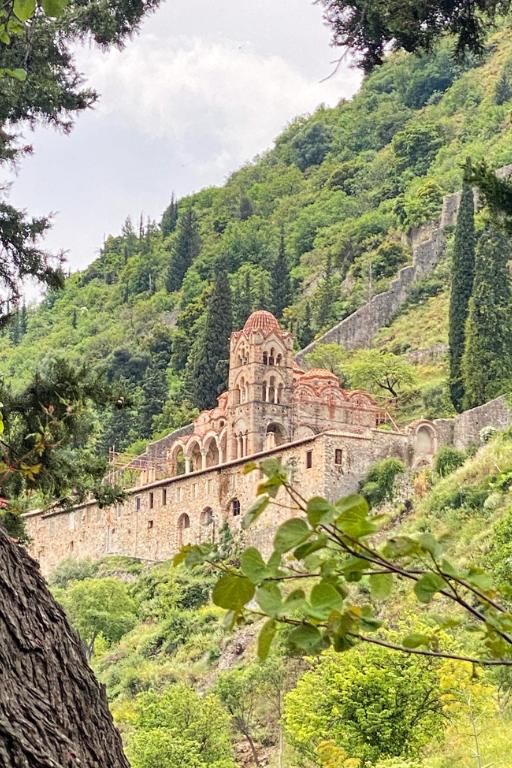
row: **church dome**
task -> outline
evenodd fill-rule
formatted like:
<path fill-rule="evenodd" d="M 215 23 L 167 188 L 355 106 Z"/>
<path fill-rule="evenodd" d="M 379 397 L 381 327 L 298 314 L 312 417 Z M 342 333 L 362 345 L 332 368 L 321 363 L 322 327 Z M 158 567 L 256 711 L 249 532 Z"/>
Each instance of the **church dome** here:
<path fill-rule="evenodd" d="M 322 379 L 323 380 L 334 380 L 335 382 L 339 382 L 339 378 L 332 372 L 326 369 L 313 368 L 306 371 L 301 378 L 301 381 L 308 380 Z"/>
<path fill-rule="evenodd" d="M 271 312 L 263 310 L 259 310 L 252 313 L 247 320 L 242 331 L 247 335 L 257 332 L 259 332 L 266 336 L 273 332 L 281 332 L 279 322 Z"/>

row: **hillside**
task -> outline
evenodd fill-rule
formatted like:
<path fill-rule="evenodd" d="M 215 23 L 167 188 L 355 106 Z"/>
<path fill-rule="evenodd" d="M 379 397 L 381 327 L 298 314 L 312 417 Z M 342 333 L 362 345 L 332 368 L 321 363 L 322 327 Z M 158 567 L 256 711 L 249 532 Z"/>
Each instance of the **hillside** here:
<path fill-rule="evenodd" d="M 510 747 L 506 740 L 510 722 L 510 675 L 507 670 L 488 671 L 448 661 L 432 662 L 366 647 L 349 653 L 324 653 L 318 661 L 291 656 L 285 631 L 279 644 L 264 665 L 256 662 L 255 638 L 260 626 L 257 620 L 230 631 L 225 625 L 223 612 L 209 601 L 209 591 L 217 576 L 210 567 L 192 571 L 165 563 L 151 565 L 111 556 L 98 562 L 64 561 L 52 577 L 53 589 L 93 652 L 92 663 L 101 681 L 105 683 L 116 723 L 120 727 L 133 768 L 178 768 L 183 758 L 193 759 L 200 743 L 207 751 L 190 764 L 198 768 L 214 765 L 224 768 L 254 765 L 337 768 L 464 768 L 485 765 L 508 768 Z M 439 453 L 433 470 L 397 479 L 381 510 L 389 517 L 388 534 L 432 533 L 443 536 L 445 557 L 468 568 L 484 563 L 503 590 L 510 579 L 512 440 L 510 431 L 493 436 L 476 451 Z M 380 612 L 395 633 L 411 627 L 420 632 L 436 627 L 445 608 L 438 599 L 429 606 L 416 606 L 406 584 L 399 582 Z M 461 640 L 455 615 L 451 614 L 444 630 L 436 629 L 445 644 L 449 632 L 453 651 Z M 237 542 L 228 537 L 222 541 L 217 556 L 238 563 Z M 372 600 L 367 578 L 354 585 L 356 599 Z M 421 708 L 421 696 L 433 706 Z"/>
<path fill-rule="evenodd" d="M 204 322 L 205 301 L 219 256 L 226 261 L 235 297 L 233 325 L 239 328 L 252 308 L 276 309 L 275 267 L 282 232 L 292 287 L 281 318 L 302 346 L 384 287 L 410 256 L 401 234 L 439 214 L 443 194 L 460 188 L 462 162 L 469 152 L 475 160 L 484 157 L 495 167 L 511 162 L 510 103 L 495 103 L 496 82 L 512 65 L 512 43 L 506 29 L 491 37 L 484 57 L 455 65 L 447 43 L 430 56 L 396 55 L 366 80 L 355 98 L 332 109 L 319 108 L 311 117 L 295 119 L 276 140 L 273 148 L 232 175 L 223 187 L 206 189 L 178 202 L 178 227 L 173 205 L 159 223 L 126 224 L 121 234 L 107 237 L 99 255 L 85 271 L 69 276 L 64 291 L 49 294 L 39 307 L 20 313 L 0 337 L 0 373 L 20 385 L 46 356 L 58 353 L 105 370 L 109 378 L 123 381 L 131 393 L 134 406 L 120 414 L 100 416 L 100 446 L 104 449 L 113 444 L 121 450 L 138 439 L 149 439 L 189 420 L 194 406 L 188 386 L 191 351 Z M 404 351 L 430 379 L 428 352 L 416 353 L 444 342 L 443 324 L 438 322 L 447 305 L 442 292 L 430 298 L 428 289 L 416 296 L 416 304 L 379 337 L 382 343 Z M 198 232 L 193 234 L 194 258 L 182 281 L 169 268 L 189 208 L 195 212 Z M 436 382 L 443 383 L 443 365 L 436 358 Z"/>

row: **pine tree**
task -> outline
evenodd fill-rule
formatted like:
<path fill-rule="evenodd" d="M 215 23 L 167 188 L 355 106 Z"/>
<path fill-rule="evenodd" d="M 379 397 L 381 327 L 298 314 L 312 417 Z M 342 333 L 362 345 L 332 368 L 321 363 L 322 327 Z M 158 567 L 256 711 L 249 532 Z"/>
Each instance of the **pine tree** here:
<path fill-rule="evenodd" d="M 512 342 L 511 297 L 508 268 L 508 263 L 512 256 L 509 239 L 497 221 L 492 221 L 486 227 L 480 238 L 476 252 L 473 292 L 469 304 L 469 310 L 466 328 L 466 347 L 462 363 L 463 378 L 465 394 L 464 406 L 471 409 L 509 390 L 512 380 Z"/>
<path fill-rule="evenodd" d="M 201 409 L 212 408 L 216 403 L 216 398 L 227 386 L 228 361 L 229 357 L 229 341 L 232 328 L 232 315 L 231 294 L 226 266 L 222 262 L 218 267 L 213 286 L 208 302 L 205 325 L 195 344 L 191 354 L 190 387 L 195 405 Z"/>
<path fill-rule="evenodd" d="M 471 169 L 471 162 L 468 158 L 466 165 L 465 175 L 456 226 L 451 273 L 451 289 L 449 313 L 449 362 L 450 366 L 449 379 L 450 394 L 453 405 L 458 412 L 462 411 L 464 400 L 464 387 L 461 367 L 465 346 L 465 330 L 469 304 L 472 291 L 475 265 L 475 245 L 474 200 L 473 190 L 468 180 Z"/>
<path fill-rule="evenodd" d="M 504 70 L 501 75 L 496 85 L 495 92 L 495 103 L 500 106 L 504 104 L 512 99 L 512 88 L 509 81 L 506 71 Z"/>
<path fill-rule="evenodd" d="M 169 206 L 167 207 L 162 216 L 160 227 L 162 234 L 164 238 L 168 236 L 175 231 L 178 219 L 178 202 L 173 192 Z"/>
<path fill-rule="evenodd" d="M 278 318 L 282 317 L 283 311 L 292 301 L 292 297 L 289 266 L 286 255 L 284 232 L 281 230 L 278 253 L 272 267 L 272 308 L 274 313 Z"/>
<path fill-rule="evenodd" d="M 179 220 L 176 235 L 176 239 L 173 245 L 166 280 L 166 287 L 169 292 L 177 291 L 181 286 L 185 274 L 192 263 L 199 253 L 201 245 L 196 214 L 190 207 L 186 212 Z"/>

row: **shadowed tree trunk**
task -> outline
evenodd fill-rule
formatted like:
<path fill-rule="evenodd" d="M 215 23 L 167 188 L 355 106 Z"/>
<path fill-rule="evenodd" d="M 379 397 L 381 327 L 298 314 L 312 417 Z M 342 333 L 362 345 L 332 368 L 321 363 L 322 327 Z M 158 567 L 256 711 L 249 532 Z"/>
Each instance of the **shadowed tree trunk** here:
<path fill-rule="evenodd" d="M 120 738 L 109 712 L 104 688 L 97 681 L 88 665 L 79 636 L 70 626 L 61 608 L 57 605 L 46 586 L 35 561 L 0 529 L 0 768 L 128 768 L 129 764 L 124 756 Z"/>

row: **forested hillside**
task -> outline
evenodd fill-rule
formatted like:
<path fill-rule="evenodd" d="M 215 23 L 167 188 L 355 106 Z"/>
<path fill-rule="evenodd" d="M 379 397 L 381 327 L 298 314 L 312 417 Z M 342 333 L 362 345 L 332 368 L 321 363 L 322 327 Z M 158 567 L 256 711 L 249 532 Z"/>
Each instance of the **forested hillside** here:
<path fill-rule="evenodd" d="M 197 376 L 214 336 L 224 348 L 229 330 L 240 327 L 253 308 L 274 310 L 302 346 L 383 288 L 411 256 L 401 234 L 439 215 L 443 194 L 461 188 L 463 162 L 469 153 L 474 161 L 484 157 L 494 168 L 511 162 L 512 43 L 507 29 L 490 37 L 484 55 L 456 64 L 448 42 L 428 56 L 396 54 L 366 79 L 355 99 L 292 122 L 267 153 L 233 174 L 223 187 L 206 189 L 178 201 L 173 200 L 159 222 L 127 220 L 120 234 L 107 237 L 98 256 L 85 271 L 70 275 L 63 290 L 49 293 L 38 308 L 22 308 L 0 337 L 0 372 L 19 386 L 45 357 L 57 353 L 105 371 L 109 380 L 123 383 L 131 396 L 132 407 L 98 419 L 98 444 L 102 450 L 113 444 L 121 451 L 139 439 L 146 440 L 188 421 L 196 408 L 212 405 L 226 375 L 220 366 L 212 386 Z M 409 323 L 399 318 L 394 332 L 381 338 L 396 351 L 409 352 L 446 341 L 443 320 L 448 269 L 440 269 L 437 281 L 417 292 L 409 310 L 427 318 L 435 301 L 436 315 L 430 341 L 417 338 L 422 319 Z M 215 276 L 220 282 L 226 269 L 234 301 L 217 315 L 216 326 L 206 322 L 208 302 Z M 430 396 L 429 411 L 443 400 L 444 365 L 435 361 L 438 391 Z M 428 377 L 432 358 L 412 356 L 420 383 Z M 408 412 L 425 405 L 419 394 Z"/>

